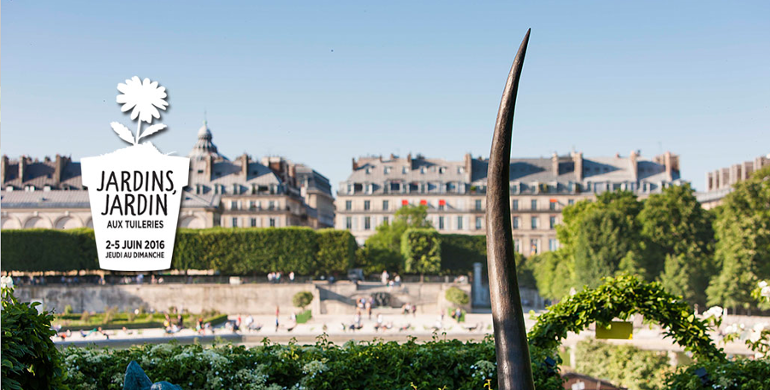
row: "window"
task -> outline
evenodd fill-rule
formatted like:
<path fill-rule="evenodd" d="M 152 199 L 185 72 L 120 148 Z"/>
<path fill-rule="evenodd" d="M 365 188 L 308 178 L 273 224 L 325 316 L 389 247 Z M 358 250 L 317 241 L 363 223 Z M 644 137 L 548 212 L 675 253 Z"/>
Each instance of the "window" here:
<path fill-rule="evenodd" d="M 350 200 L 346 200 L 345 205 L 345 210 L 348 211 L 352 210 L 352 201 Z"/>
<path fill-rule="evenodd" d="M 346 229 L 351 230 L 352 228 L 352 217 L 346 217 Z"/>
<path fill-rule="evenodd" d="M 232 225 L 230 226 L 234 227 L 237 227 L 238 225 L 238 218 L 232 218 Z"/>
<path fill-rule="evenodd" d="M 538 218 L 536 217 L 531 217 L 531 228 L 534 230 L 538 228 Z"/>
<path fill-rule="evenodd" d="M 252 201 L 249 202 L 249 208 L 252 210 L 257 209 L 257 202 L 252 200 Z"/>
<path fill-rule="evenodd" d="M 476 217 L 475 222 L 475 229 L 477 230 L 481 230 L 482 228 L 482 218 L 480 217 Z"/>
<path fill-rule="evenodd" d="M 550 216 L 549 219 L 549 228 L 551 229 L 555 229 L 556 223 L 556 216 Z"/>
<path fill-rule="evenodd" d="M 402 174 L 404 174 L 408 173 L 409 170 L 408 167 L 402 167 Z"/>
<path fill-rule="evenodd" d="M 274 210 L 276 206 L 275 203 L 275 201 L 269 201 L 268 206 L 269 210 Z"/>
<path fill-rule="evenodd" d="M 516 216 L 512 218 L 514 219 L 513 220 L 512 222 L 514 231 L 516 229 L 519 229 L 520 222 L 520 218 Z"/>
<path fill-rule="evenodd" d="M 382 209 L 383 211 L 387 211 L 389 208 L 389 201 L 387 200 L 383 200 L 382 205 Z"/>
<path fill-rule="evenodd" d="M 252 227 L 256 227 L 257 225 L 257 219 L 255 218 L 251 218 L 250 222 L 250 226 Z"/>
<path fill-rule="evenodd" d="M 369 200 L 365 200 L 364 203 L 364 210 L 368 211 L 369 209 L 370 211 L 370 202 Z"/>
<path fill-rule="evenodd" d="M 439 230 L 444 230 L 444 218 L 445 217 L 441 216 L 439 218 Z"/>
<path fill-rule="evenodd" d="M 364 229 L 366 230 L 370 230 L 371 228 L 371 217 L 368 216 L 364 218 Z"/>
<path fill-rule="evenodd" d="M 389 174 L 391 170 L 391 167 L 387 166 L 385 166 L 384 169 L 384 174 Z"/>
<path fill-rule="evenodd" d="M 400 183 L 398 182 L 391 182 L 390 185 L 390 191 L 392 192 L 396 192 L 400 191 L 401 187 Z"/>
<path fill-rule="evenodd" d="M 549 251 L 556 251 L 558 248 L 558 242 L 557 240 L 552 238 L 553 239 L 549 239 Z"/>
<path fill-rule="evenodd" d="M 530 255 L 539 254 L 540 252 L 539 243 L 539 239 L 531 239 L 530 242 Z"/>
<path fill-rule="evenodd" d="M 574 205 L 574 199 L 569 199 L 568 201 L 568 205 Z"/>
<path fill-rule="evenodd" d="M 476 200 L 475 201 L 475 210 L 477 211 L 481 211 L 482 209 L 482 200 L 478 199 Z"/>
<path fill-rule="evenodd" d="M 556 210 L 556 207 L 557 203 L 555 199 L 552 199 L 549 203 L 549 210 L 554 211 Z"/>
<path fill-rule="evenodd" d="M 231 201 L 230 204 L 230 209 L 233 210 L 238 210 L 238 202 L 236 201 Z"/>
<path fill-rule="evenodd" d="M 521 240 L 519 239 L 514 239 L 514 249 L 516 253 L 522 253 L 521 246 Z"/>
<path fill-rule="evenodd" d="M 272 227 L 276 227 L 276 219 L 274 218 L 270 218 L 269 221 L 269 226 Z"/>
<path fill-rule="evenodd" d="M 389 224 L 389 218 L 388 216 L 384 216 L 383 219 L 383 223 L 385 224 Z"/>
<path fill-rule="evenodd" d="M 458 216 L 457 219 L 457 230 L 462 230 L 463 228 L 463 218 L 462 216 Z"/>
<path fill-rule="evenodd" d="M 513 210 L 519 210 L 519 201 L 517 200 L 513 200 L 512 207 Z"/>
<path fill-rule="evenodd" d="M 537 210 L 537 201 L 538 200 L 535 199 L 531 200 L 531 210 Z"/>

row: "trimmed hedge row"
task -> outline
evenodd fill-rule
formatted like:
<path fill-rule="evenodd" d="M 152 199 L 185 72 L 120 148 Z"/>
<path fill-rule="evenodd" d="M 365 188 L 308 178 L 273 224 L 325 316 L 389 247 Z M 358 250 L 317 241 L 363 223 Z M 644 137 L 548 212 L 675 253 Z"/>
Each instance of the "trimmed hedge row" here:
<path fill-rule="evenodd" d="M 317 231 L 309 228 L 288 227 L 284 228 L 246 228 L 178 229 L 172 266 L 176 270 L 199 269 L 214 269 L 226 274 L 242 274 L 292 271 L 301 275 L 316 275 L 329 272 L 345 272 L 352 266 L 357 246 L 351 232 L 330 229 Z M 99 269 L 93 229 L 54 230 L 46 229 L 27 229 L 23 230 L 5 230 L 1 232 L 3 260 L 1 268 L 5 271 L 63 271 Z"/>
<path fill-rule="evenodd" d="M 309 228 L 288 227 L 284 228 L 245 228 L 177 229 L 172 269 L 189 270 L 214 269 L 226 274 L 242 274 L 292 271 L 302 275 L 318 275 L 331 272 L 343 273 L 353 266 L 356 254 L 357 245 L 351 233 L 346 230 L 325 229 L 315 231 Z M 63 271 L 99 269 L 93 229 L 81 228 L 68 230 L 41 229 L 3 230 L 1 239 L 3 256 L 2 271 Z M 473 263 L 480 262 L 486 267 L 486 237 L 482 235 L 436 234 L 440 247 L 434 250 L 440 257 L 440 269 L 432 265 L 424 269 L 424 273 L 467 274 L 473 271 Z M 422 272 L 417 268 L 412 272 Z"/>
<path fill-rule="evenodd" d="M 484 269 L 486 268 L 487 260 L 486 235 L 479 235 L 444 234 L 440 236 L 441 256 L 441 269 L 456 274 L 467 274 L 473 271 L 473 264 L 477 262 L 481 263 Z"/>
<path fill-rule="evenodd" d="M 440 236 L 435 229 L 407 229 L 404 233 L 401 239 L 401 250 L 405 260 L 404 271 L 408 273 L 415 273 L 426 274 L 437 273 L 441 271 L 441 253 Z"/>

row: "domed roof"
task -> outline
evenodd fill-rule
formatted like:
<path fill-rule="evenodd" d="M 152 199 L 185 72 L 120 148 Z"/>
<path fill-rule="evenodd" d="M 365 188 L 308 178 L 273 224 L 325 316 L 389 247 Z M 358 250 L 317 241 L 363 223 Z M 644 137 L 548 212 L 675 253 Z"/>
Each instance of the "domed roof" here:
<path fill-rule="evenodd" d="M 219 158 L 227 160 L 227 158 L 218 153 L 218 149 L 212 142 L 213 137 L 211 132 L 207 125 L 207 121 L 204 121 L 203 126 L 199 129 L 196 142 L 188 157 L 195 159 L 203 159 L 204 157 L 211 156 L 218 160 Z"/>

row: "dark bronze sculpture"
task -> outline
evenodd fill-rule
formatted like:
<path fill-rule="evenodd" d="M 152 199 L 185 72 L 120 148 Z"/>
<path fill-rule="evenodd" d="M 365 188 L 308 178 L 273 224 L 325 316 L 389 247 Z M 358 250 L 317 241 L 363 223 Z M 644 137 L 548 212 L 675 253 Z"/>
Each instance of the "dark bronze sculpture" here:
<path fill-rule="evenodd" d="M 488 266 L 497 360 L 498 366 L 498 389 L 503 390 L 534 390 L 534 386 L 525 326 L 516 273 L 510 213 L 509 177 L 512 128 L 516 95 L 530 33 L 528 29 L 512 65 L 504 90 L 497 117 L 489 160 L 487 178 L 487 209 L 486 214 Z"/>

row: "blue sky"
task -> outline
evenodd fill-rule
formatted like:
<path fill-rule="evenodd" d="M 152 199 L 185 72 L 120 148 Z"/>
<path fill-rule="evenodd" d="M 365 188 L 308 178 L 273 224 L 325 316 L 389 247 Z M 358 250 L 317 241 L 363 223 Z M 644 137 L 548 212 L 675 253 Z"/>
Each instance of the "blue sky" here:
<path fill-rule="evenodd" d="M 638 149 L 649 158 L 667 149 L 681 155 L 682 177 L 703 188 L 705 172 L 770 153 L 770 2 L 517 2 L 222 2 L 89 2 L 3 1 L 2 6 L 2 152 L 11 156 L 69 154 L 75 159 L 104 153 L 126 146 L 109 128 L 110 121 L 129 122 L 116 105 L 117 84 L 134 75 L 157 80 L 168 89 L 171 107 L 161 119 L 170 128 L 151 139 L 160 150 L 185 155 L 193 145 L 205 111 L 218 148 L 231 159 L 246 151 L 253 156 L 279 155 L 311 165 L 337 184 L 351 172 L 351 158 L 362 155 L 422 153 L 427 156 L 461 160 L 463 153 L 487 156 L 502 88 L 515 52 L 527 28 L 533 28 L 519 92 L 512 156 L 535 157 L 580 150 L 587 156 L 609 156 Z"/>

